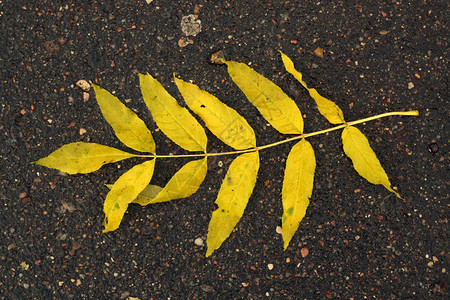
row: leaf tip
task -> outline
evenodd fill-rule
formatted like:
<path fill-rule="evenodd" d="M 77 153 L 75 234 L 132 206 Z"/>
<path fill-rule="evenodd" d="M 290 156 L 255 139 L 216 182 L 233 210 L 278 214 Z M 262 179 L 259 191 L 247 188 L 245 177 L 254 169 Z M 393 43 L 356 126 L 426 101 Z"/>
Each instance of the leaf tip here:
<path fill-rule="evenodd" d="M 404 200 L 397 191 L 393 189 L 389 181 L 388 182 L 383 184 L 382 182 L 382 184 L 386 189 L 396 195 L 397 198 Z"/>
<path fill-rule="evenodd" d="M 112 221 L 107 217 L 105 217 L 104 222 L 104 230 L 103 228 L 102 233 L 105 233 L 114 231 L 119 228 L 120 222 L 119 220 L 119 223 Z"/>
<path fill-rule="evenodd" d="M 287 228 L 287 224 L 284 228 L 282 224 L 282 226 L 281 233 L 283 241 L 283 251 L 286 251 L 288 246 L 289 246 L 291 239 L 292 241 L 293 233 L 288 232 Z"/>
<path fill-rule="evenodd" d="M 395 194 L 397 198 L 404 200 L 399 193 L 395 191 L 392 187 L 390 187 L 386 189 L 388 189 L 388 190 Z"/>
<path fill-rule="evenodd" d="M 95 91 L 95 90 L 99 88 L 99 86 L 95 84 L 90 80 L 89 79 L 89 83 L 94 89 L 94 93 Z"/>
<path fill-rule="evenodd" d="M 174 73 L 173 74 L 173 78 L 176 85 L 178 86 L 178 84 L 185 82 L 181 79 L 175 76 L 177 75 Z"/>
<path fill-rule="evenodd" d="M 105 218 L 103 224 L 104 222 L 104 230 L 103 228 L 102 233 L 106 233 L 112 231 L 109 227 L 110 227 L 108 223 L 108 222 L 107 218 Z"/>

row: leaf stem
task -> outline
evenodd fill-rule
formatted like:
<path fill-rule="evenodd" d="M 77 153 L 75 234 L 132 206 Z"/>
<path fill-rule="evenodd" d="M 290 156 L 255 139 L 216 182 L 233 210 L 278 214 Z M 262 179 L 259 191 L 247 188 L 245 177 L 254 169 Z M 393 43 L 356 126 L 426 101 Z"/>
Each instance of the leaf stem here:
<path fill-rule="evenodd" d="M 349 122 L 330 128 L 310 133 L 300 135 L 280 141 L 273 143 L 248 149 L 235 151 L 215 153 L 188 154 L 184 155 L 159 155 L 155 154 L 147 155 L 137 155 L 138 157 L 157 158 L 171 158 L 194 157 L 208 157 L 229 155 L 245 153 L 252 152 L 269 148 L 273 147 L 296 140 L 326 133 L 344 128 L 344 127 L 358 124 L 367 122 L 385 117 L 398 115 L 403 116 L 418 116 L 419 112 L 416 110 L 411 111 L 401 112 L 389 112 L 358 120 Z"/>

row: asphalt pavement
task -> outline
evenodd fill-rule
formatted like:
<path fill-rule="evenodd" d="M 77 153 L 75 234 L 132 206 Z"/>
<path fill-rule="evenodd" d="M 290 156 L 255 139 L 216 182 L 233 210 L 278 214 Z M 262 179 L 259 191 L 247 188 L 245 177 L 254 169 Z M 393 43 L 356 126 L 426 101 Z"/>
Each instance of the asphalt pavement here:
<path fill-rule="evenodd" d="M 0 1 L 0 116 L 0 228 L 0 299 L 172 299 L 447 299 L 449 290 L 448 229 L 449 182 L 448 1 L 164 1 L 160 0 L 42 1 Z M 95 142 L 126 150 L 102 116 L 92 89 L 87 93 L 75 84 L 80 80 L 91 81 L 110 91 L 139 115 L 153 132 L 159 153 L 185 153 L 157 129 L 140 94 L 138 73 L 150 73 L 184 106 L 173 80 L 173 74 L 208 91 L 244 116 L 255 130 L 258 146 L 288 138 L 271 127 L 231 80 L 224 65 L 211 64 L 211 55 L 221 50 L 226 60 L 243 61 L 281 87 L 298 105 L 304 117 L 306 133 L 331 127 L 320 114 L 304 88 L 284 69 L 278 49 L 290 56 L 307 83 L 341 107 L 348 121 L 392 111 L 419 110 L 420 117 L 389 117 L 357 126 L 366 135 L 392 183 L 403 199 L 361 178 L 343 152 L 340 131 L 308 138 L 315 151 L 317 163 L 313 192 L 307 213 L 286 252 L 279 231 L 282 212 L 281 193 L 285 162 L 292 143 L 261 151 L 261 164 L 256 185 L 242 219 L 223 246 L 206 259 L 206 236 L 217 192 L 234 156 L 208 159 L 208 175 L 197 193 L 185 199 L 143 207 L 131 204 L 118 230 L 103 234 L 103 202 L 108 191 L 106 186 L 141 160 L 133 159 L 109 165 L 87 175 L 70 175 L 30 163 L 73 141 Z M 162 185 L 188 160 L 159 159 L 152 183 Z M 231 150 L 208 132 L 208 152 Z"/>

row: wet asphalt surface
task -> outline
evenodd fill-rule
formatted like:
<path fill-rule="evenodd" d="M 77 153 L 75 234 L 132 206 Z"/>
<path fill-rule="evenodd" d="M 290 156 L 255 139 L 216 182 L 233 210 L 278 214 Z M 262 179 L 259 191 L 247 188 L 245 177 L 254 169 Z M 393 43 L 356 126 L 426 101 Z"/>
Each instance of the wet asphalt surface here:
<path fill-rule="evenodd" d="M 0 298 L 5 299 L 169 299 L 241 299 L 443 299 L 448 297 L 449 282 L 448 247 L 448 165 L 448 3 L 444 1 L 371 1 L 358 4 L 354 1 L 177 1 L 50 1 L 0 1 L 1 88 L 0 153 Z M 232 82 L 223 66 L 210 64 L 210 55 L 221 49 L 227 59 L 245 62 L 276 83 L 297 102 L 305 118 L 305 133 L 331 127 L 319 113 L 303 88 L 284 69 L 277 50 L 281 50 L 292 58 L 308 84 L 339 105 L 349 121 L 389 111 L 420 110 L 420 117 L 391 117 L 357 126 L 365 133 L 394 186 L 405 199 L 399 199 L 380 186 L 374 186 L 360 178 L 343 152 L 339 132 L 309 138 L 316 152 L 317 165 L 314 190 L 306 216 L 286 252 L 276 228 L 281 224 L 281 191 L 285 160 L 292 145 L 288 144 L 262 152 L 258 181 L 243 217 L 232 234 L 212 256 L 205 258 L 206 248 L 193 241 L 206 240 L 208 224 L 221 181 L 233 157 L 210 159 L 207 178 L 197 193 L 189 198 L 147 207 L 130 206 L 119 229 L 106 235 L 101 232 L 103 219 L 102 203 L 108 190 L 103 184 L 110 183 L 140 160 L 135 159 L 105 166 L 92 174 L 72 176 L 29 163 L 49 154 L 63 145 L 75 141 L 96 142 L 127 150 L 117 139 L 101 114 L 92 91 L 84 94 L 75 84 L 79 79 L 90 80 L 114 93 L 143 119 L 154 132 L 158 153 L 184 153 L 159 132 L 155 132 L 155 125 L 144 104 L 139 90 L 138 73 L 148 72 L 160 80 L 170 93 L 183 103 L 172 80 L 172 74 L 195 83 L 241 113 L 255 130 L 258 144 L 262 145 L 287 138 L 272 129 Z M 186 160 L 158 160 L 153 183 L 163 185 Z M 201 23 L 201 33 L 186 38 L 181 29 L 181 17 L 196 13 Z M 209 133 L 209 152 L 230 150 Z"/>

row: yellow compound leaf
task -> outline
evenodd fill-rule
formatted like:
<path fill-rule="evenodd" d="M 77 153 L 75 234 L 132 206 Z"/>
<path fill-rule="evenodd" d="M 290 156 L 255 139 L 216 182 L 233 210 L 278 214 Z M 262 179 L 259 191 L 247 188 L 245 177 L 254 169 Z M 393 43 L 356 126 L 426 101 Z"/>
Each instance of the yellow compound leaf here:
<path fill-rule="evenodd" d="M 118 149 L 103 145 L 94 143 L 78 142 L 67 144 L 50 154 L 50 155 L 35 162 L 35 164 L 41 165 L 50 168 L 56 169 L 69 174 L 85 173 L 89 173 L 97 170 L 105 164 L 115 162 L 132 157 L 135 157 L 136 155 L 122 151 Z"/>
<path fill-rule="evenodd" d="M 301 221 L 305 215 L 313 189 L 314 177 L 316 162 L 313 148 L 309 142 L 303 139 L 295 145 L 290 152 L 287 159 L 282 191 L 283 214 L 282 221 L 282 235 L 284 242 L 284 249 L 286 250 L 293 236 L 297 230 Z"/>
<path fill-rule="evenodd" d="M 306 84 L 302 79 L 302 74 L 296 70 L 292 61 L 289 57 L 280 51 L 282 58 L 286 71 L 293 75 L 308 91 L 310 95 L 315 101 L 321 114 L 332 124 L 341 124 L 345 122 L 343 113 L 341 109 L 333 102 L 327 99 L 322 96 L 313 88 L 308 88 Z"/>
<path fill-rule="evenodd" d="M 188 107 L 203 120 L 210 131 L 226 144 L 238 150 L 242 150 L 255 147 L 256 145 L 256 138 L 253 130 L 244 118 L 233 109 L 227 106 L 216 97 L 201 89 L 197 86 L 177 78 L 175 78 L 175 82 Z"/>
<path fill-rule="evenodd" d="M 207 143 L 207 137 L 203 128 L 189 112 L 186 108 L 180 106 L 174 97 L 172 97 L 158 81 L 150 75 L 139 74 L 141 89 L 144 100 L 152 115 L 157 125 L 171 140 L 184 149 L 191 151 L 206 151 Z"/>
<path fill-rule="evenodd" d="M 258 73 L 254 70 L 245 64 L 232 61 L 223 61 L 227 64 L 229 74 L 233 80 L 243 92 L 249 100 L 260 112 L 265 119 L 278 131 L 285 134 L 303 134 L 303 119 L 300 111 L 295 102 L 284 93 L 281 88 L 276 85 L 271 81 Z"/>
<path fill-rule="evenodd" d="M 104 203 L 105 223 L 105 228 L 103 232 L 115 231 L 119 226 L 128 206 L 148 185 L 153 175 L 155 164 L 155 160 L 153 159 L 135 166 L 125 173 L 115 182 L 107 196 Z"/>
<path fill-rule="evenodd" d="M 98 104 L 106 121 L 110 124 L 119 140 L 127 146 L 137 151 L 155 153 L 155 143 L 150 131 L 142 120 L 131 110 L 124 105 L 121 101 L 106 90 L 96 85 L 91 83 L 94 88 Z"/>
<path fill-rule="evenodd" d="M 401 198 L 400 195 L 391 188 L 391 184 L 386 173 L 385 172 L 374 152 L 371 148 L 367 139 L 361 132 L 360 130 L 352 126 L 347 126 L 342 133 L 342 138 L 344 151 L 348 157 L 352 160 L 355 170 L 364 178 L 373 184 L 381 184 L 388 190 L 394 193 L 397 197 Z"/>
<path fill-rule="evenodd" d="M 213 213 L 209 224 L 207 240 L 207 250 L 206 257 L 210 256 L 228 237 L 242 216 L 249 200 L 256 182 L 259 165 L 259 154 L 256 150 L 255 152 L 246 153 L 239 156 L 233 161 L 221 186 L 216 202 L 218 208 Z"/>
<path fill-rule="evenodd" d="M 159 194 L 163 188 L 159 186 L 151 184 L 144 188 L 144 190 L 131 202 L 134 203 L 142 205 L 140 206 L 145 206 Z M 110 189 L 112 188 L 113 184 L 106 184 L 106 186 Z"/>
<path fill-rule="evenodd" d="M 203 182 L 207 172 L 207 157 L 203 158 L 203 159 L 192 161 L 183 166 L 169 181 L 163 189 L 156 195 L 152 198 L 148 198 L 147 201 L 142 201 L 138 204 L 145 205 L 169 201 L 188 197 L 195 193 Z"/>

